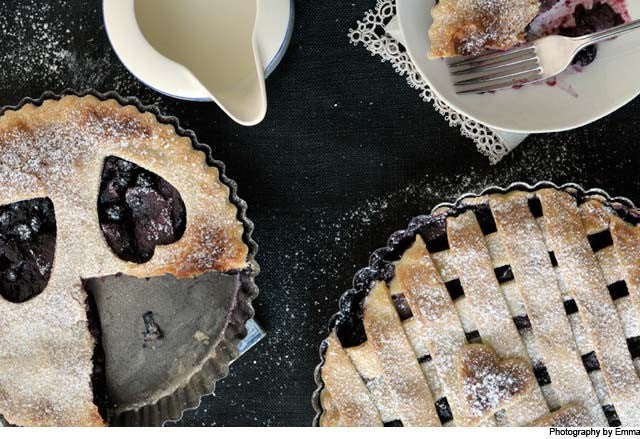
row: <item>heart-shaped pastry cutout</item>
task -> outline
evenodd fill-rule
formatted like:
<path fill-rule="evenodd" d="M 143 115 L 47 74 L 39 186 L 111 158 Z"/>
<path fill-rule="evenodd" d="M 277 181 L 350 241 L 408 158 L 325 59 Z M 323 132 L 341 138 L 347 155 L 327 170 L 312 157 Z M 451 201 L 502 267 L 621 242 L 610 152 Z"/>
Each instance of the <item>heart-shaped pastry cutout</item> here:
<path fill-rule="evenodd" d="M 459 353 L 458 364 L 461 391 L 462 397 L 470 423 L 474 423 L 490 415 L 511 405 L 529 392 L 534 382 L 534 377 L 527 362 L 514 358 L 500 361 L 492 347 L 482 344 L 470 344 L 464 346 Z"/>
<path fill-rule="evenodd" d="M 56 246 L 57 229 L 53 202 L 48 198 L 37 198 L 29 200 L 24 200 L 4 206 L 0 206 L 0 296 L 10 302 L 17 303 L 23 303 L 39 295 L 45 288 L 50 280 Z"/>
<path fill-rule="evenodd" d="M 129 161 L 110 155 L 104 162 L 98 204 L 98 212 L 102 231 L 109 246 L 118 257 L 124 260 L 137 263 L 145 263 L 151 259 L 157 245 L 168 245 L 180 239 L 184 233 L 186 225 L 186 208 L 178 190 L 161 177 Z"/>

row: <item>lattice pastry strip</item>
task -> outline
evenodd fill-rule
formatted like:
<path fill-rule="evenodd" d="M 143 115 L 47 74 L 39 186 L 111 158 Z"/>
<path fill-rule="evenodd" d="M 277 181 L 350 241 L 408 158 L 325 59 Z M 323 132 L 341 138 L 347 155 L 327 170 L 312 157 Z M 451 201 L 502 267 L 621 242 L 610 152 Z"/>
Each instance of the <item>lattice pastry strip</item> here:
<path fill-rule="evenodd" d="M 612 406 L 606 383 L 599 369 L 600 367 L 593 344 L 583 323 L 581 316 L 577 312 L 568 316 L 574 338 L 578 351 L 582 358 L 583 363 L 591 381 L 601 407 Z"/>
<path fill-rule="evenodd" d="M 393 400 L 396 410 L 403 424 L 407 426 L 429 426 L 440 425 L 431 394 L 425 378 L 416 358 L 412 347 L 407 339 L 385 283 L 380 281 L 373 288 L 365 300 L 363 322 L 368 340 L 373 346 L 382 371 L 388 391 L 394 396 Z"/>
<path fill-rule="evenodd" d="M 340 418 L 340 411 L 336 406 L 328 391 L 325 389 L 321 395 L 321 402 L 323 409 L 323 421 L 328 425 L 343 426 L 342 422 Z"/>
<path fill-rule="evenodd" d="M 413 315 L 405 298 L 405 293 L 396 277 L 390 283 L 389 290 L 399 315 L 402 320 L 403 327 L 408 339 L 412 345 L 416 357 L 422 368 L 436 405 L 446 397 L 436 369 L 430 353 L 428 349 L 428 342 L 424 325 L 419 318 Z M 451 425 L 451 421 L 446 419 L 440 419 L 446 425 Z"/>
<path fill-rule="evenodd" d="M 561 406 L 578 402 L 590 411 L 592 421 L 591 425 L 608 425 L 574 342 L 568 320 L 564 310 L 562 294 L 558 285 L 541 231 L 529 208 L 525 193 L 512 193 L 508 195 L 497 195 L 490 198 L 490 204 L 499 234 L 508 253 L 512 268 L 527 310 L 538 345 L 549 373 Z"/>
<path fill-rule="evenodd" d="M 601 200 L 594 198 L 586 200 L 578 206 L 584 229 L 587 234 L 591 235 L 606 231 L 610 226 L 610 221 L 612 217 L 612 213 L 610 208 L 605 206 Z"/>
<path fill-rule="evenodd" d="M 373 346 L 368 340 L 360 345 L 345 349 L 349 357 L 365 384 L 372 396 L 383 423 L 391 422 L 399 419 L 396 409 L 393 394 L 387 387 L 382 370 Z"/>
<path fill-rule="evenodd" d="M 591 420 L 589 412 L 580 405 L 572 404 L 558 410 L 539 420 L 531 424 L 531 426 L 544 427 L 583 427 L 590 424 Z"/>
<path fill-rule="evenodd" d="M 625 280 L 620 268 L 616 253 L 613 245 L 604 248 L 596 252 L 595 255 L 599 264 L 607 285 L 612 285 L 618 282 Z"/>
<path fill-rule="evenodd" d="M 543 190 L 538 193 L 545 215 L 547 238 L 559 264 L 559 270 L 569 295 L 576 300 L 581 316 L 593 345 L 613 403 L 622 423 L 626 425 L 640 425 L 640 412 L 637 408 L 638 398 L 640 394 L 640 380 L 634 368 L 619 318 L 598 263 L 592 252 L 581 222 L 574 198 L 568 194 L 554 190 Z"/>
<path fill-rule="evenodd" d="M 554 388 L 551 384 L 547 369 L 544 365 L 544 359 L 541 353 L 532 330 L 531 327 L 520 330 L 520 334 L 534 368 L 540 388 L 549 408 L 552 410 L 556 410 L 560 408 L 561 404 Z"/>
<path fill-rule="evenodd" d="M 340 343 L 336 335 L 332 333 L 327 342 L 327 347 L 323 372 L 323 379 L 327 391 L 332 397 L 333 405 L 339 410 L 341 423 L 346 426 L 382 426 L 382 421 L 378 411 L 364 383 Z"/>
<path fill-rule="evenodd" d="M 640 316 L 640 228 L 638 225 L 634 226 L 624 222 L 618 218 L 613 218 L 611 224 L 611 233 L 618 262 L 627 285 L 632 300 L 636 308 L 637 316 Z"/>
<path fill-rule="evenodd" d="M 442 279 L 428 253 L 424 241 L 418 235 L 413 246 L 405 252 L 401 259 L 396 265 L 396 275 L 405 292 L 407 300 L 411 308 L 420 319 L 424 325 L 428 346 L 454 418 L 455 422 L 463 425 L 478 422 L 471 419 L 465 409 L 458 392 L 460 384 L 457 366 L 458 354 L 466 342 L 466 337 L 457 313 Z"/>
<path fill-rule="evenodd" d="M 528 355 L 514 322 L 495 275 L 489 252 L 484 241 L 484 237 L 473 212 L 469 211 L 456 217 L 448 217 L 447 222 L 447 230 L 454 263 L 467 300 L 471 302 L 471 313 L 483 341 L 493 347 L 498 355 L 503 358 L 515 357 L 528 360 Z M 546 402 L 537 385 L 530 394 L 525 396 L 516 407 L 507 409 L 507 417 L 516 425 L 525 425 L 548 414 L 549 410 Z M 533 370 L 528 371 L 533 380 Z"/>
<path fill-rule="evenodd" d="M 620 320 L 622 324 L 626 339 L 629 340 L 636 338 L 640 336 L 640 319 L 638 319 L 637 309 L 629 296 L 625 296 L 614 301 L 616 306 Z"/>

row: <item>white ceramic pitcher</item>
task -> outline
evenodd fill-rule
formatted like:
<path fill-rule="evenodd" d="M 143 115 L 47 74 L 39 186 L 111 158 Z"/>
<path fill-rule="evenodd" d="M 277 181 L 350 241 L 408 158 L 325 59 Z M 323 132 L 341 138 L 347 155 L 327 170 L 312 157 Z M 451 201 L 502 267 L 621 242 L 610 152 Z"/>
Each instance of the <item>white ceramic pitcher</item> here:
<path fill-rule="evenodd" d="M 266 12 L 265 0 L 104 0 L 105 23 L 109 29 L 109 37 L 123 63 L 139 78 L 153 78 L 153 83 L 146 82 L 149 86 L 161 90 L 173 90 L 173 95 L 189 99 L 189 92 L 195 88 L 201 89 L 235 121 L 244 125 L 255 125 L 264 119 L 267 107 L 264 72 L 260 57 L 256 33 L 257 24 Z"/>

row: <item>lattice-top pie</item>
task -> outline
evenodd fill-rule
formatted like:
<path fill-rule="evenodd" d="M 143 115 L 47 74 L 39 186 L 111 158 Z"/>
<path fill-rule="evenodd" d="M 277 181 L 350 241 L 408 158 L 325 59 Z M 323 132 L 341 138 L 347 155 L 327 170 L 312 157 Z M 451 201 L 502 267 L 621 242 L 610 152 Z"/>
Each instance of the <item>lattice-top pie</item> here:
<path fill-rule="evenodd" d="M 559 189 L 548 187 L 531 192 L 527 190 L 471 197 L 429 216 L 417 217 L 406 230 L 393 235 L 387 247 L 375 253 L 370 267 L 357 273 L 353 288 L 342 297 L 341 311 L 333 318 L 331 334 L 321 347 L 323 362 L 316 373 L 320 388 L 317 399 L 321 407 L 319 426 L 366 426 L 383 425 L 428 426 L 450 425 L 515 426 L 535 425 L 560 426 L 640 426 L 640 225 L 640 214 L 630 206 L 572 188 Z"/>
<path fill-rule="evenodd" d="M 441 0 L 432 8 L 433 23 L 429 30 L 429 36 L 431 43 L 431 47 L 429 55 L 431 58 L 476 55 L 488 49 L 506 50 L 525 40 L 527 26 L 533 21 L 540 9 L 540 0 Z"/>
<path fill-rule="evenodd" d="M 173 125 L 160 123 L 154 114 L 140 112 L 135 106 L 123 106 L 114 100 L 102 101 L 94 97 L 65 96 L 59 100 L 47 100 L 39 106 L 27 104 L 17 111 L 7 111 L 0 119 L 0 297 L 0 413 L 9 423 L 23 425 L 101 425 L 103 420 L 94 401 L 92 385 L 94 342 L 88 317 L 82 280 L 121 273 L 142 278 L 170 274 L 182 279 L 211 271 L 225 272 L 244 269 L 248 263 L 248 249 L 243 240 L 244 225 L 238 220 L 238 209 L 230 200 L 230 188 L 220 180 L 218 168 L 207 165 L 204 153 L 193 148 L 190 138 L 178 135 Z M 145 340 L 160 336 L 153 320 L 145 317 Z"/>

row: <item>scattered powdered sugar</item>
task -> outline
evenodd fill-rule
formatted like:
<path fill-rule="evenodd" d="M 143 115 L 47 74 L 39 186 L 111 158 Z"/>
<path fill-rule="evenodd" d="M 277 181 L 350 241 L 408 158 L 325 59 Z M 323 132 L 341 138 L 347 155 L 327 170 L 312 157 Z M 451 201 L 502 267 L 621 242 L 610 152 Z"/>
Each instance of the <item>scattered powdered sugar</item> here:
<path fill-rule="evenodd" d="M 65 0 L 53 2 L 43 2 L 39 0 L 22 0 L 18 2 L 0 2 L 0 42 L 4 48 L 0 54 L 0 89 L 4 89 L 5 101 L 0 104 L 13 104 L 26 95 L 33 97 L 42 91 L 50 90 L 56 92 L 69 88 L 79 90 L 94 88 L 101 91 L 117 90 L 123 95 L 137 95 L 147 103 L 164 107 L 169 101 L 142 84 L 126 70 L 110 47 L 102 23 L 102 14 L 99 1 L 79 8 L 72 2 Z"/>
<path fill-rule="evenodd" d="M 6 49 L 2 51 L 0 77 L 1 83 L 12 82 L 18 77 L 27 82 L 34 76 L 51 78 L 58 76 L 70 67 L 73 54 L 71 48 L 74 38 L 74 33 L 62 22 L 49 19 L 53 7 L 51 3 L 31 0 L 16 5 L 7 3 L 0 7 L 0 22 L 1 42 Z M 56 8 L 64 8 L 69 7 L 66 1 L 56 2 Z M 16 6 L 16 10 L 9 13 L 2 9 Z"/>

